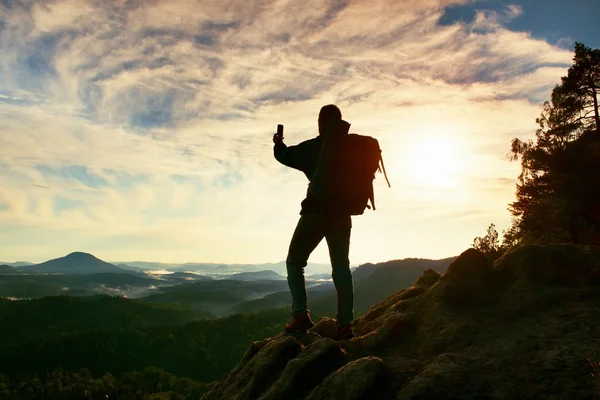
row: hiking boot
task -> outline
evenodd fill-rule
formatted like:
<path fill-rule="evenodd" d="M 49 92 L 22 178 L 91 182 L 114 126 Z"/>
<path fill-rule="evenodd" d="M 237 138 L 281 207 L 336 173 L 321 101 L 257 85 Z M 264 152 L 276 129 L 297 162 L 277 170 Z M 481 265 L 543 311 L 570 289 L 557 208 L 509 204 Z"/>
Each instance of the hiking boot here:
<path fill-rule="evenodd" d="M 334 334 L 334 340 L 338 341 L 350 339 L 356 336 L 354 335 L 351 324 L 345 324 L 347 325 L 340 326 L 336 326 L 336 328 Z"/>
<path fill-rule="evenodd" d="M 293 315 L 291 322 L 285 325 L 284 331 L 288 333 L 303 333 L 314 326 L 314 324 L 310 317 L 308 313 Z"/>

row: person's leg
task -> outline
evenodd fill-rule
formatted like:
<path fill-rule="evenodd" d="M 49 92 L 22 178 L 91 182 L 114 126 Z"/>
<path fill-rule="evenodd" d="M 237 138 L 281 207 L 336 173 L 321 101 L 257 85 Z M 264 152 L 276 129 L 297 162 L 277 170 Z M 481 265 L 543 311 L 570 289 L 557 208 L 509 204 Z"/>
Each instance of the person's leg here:
<path fill-rule="evenodd" d="M 309 256 L 322 240 L 324 236 L 322 217 L 313 214 L 301 215 L 291 241 L 286 261 L 287 271 L 287 279 L 292 298 L 292 309 L 295 316 L 308 313 L 307 300 L 304 272 Z"/>
<path fill-rule="evenodd" d="M 332 276 L 334 284 L 336 288 L 338 299 L 338 311 L 337 320 L 339 326 L 344 326 L 350 324 L 353 319 L 353 301 L 354 297 L 353 292 L 353 281 L 350 269 L 349 256 L 349 251 L 351 228 L 351 216 L 335 216 L 329 222 L 329 227 L 326 235 L 332 267 Z"/>

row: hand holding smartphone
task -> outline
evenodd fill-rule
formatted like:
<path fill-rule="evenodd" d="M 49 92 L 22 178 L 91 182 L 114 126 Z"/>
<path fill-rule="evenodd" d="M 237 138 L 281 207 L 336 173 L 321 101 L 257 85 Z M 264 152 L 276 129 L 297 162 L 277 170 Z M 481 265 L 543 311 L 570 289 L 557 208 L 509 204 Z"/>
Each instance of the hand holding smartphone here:
<path fill-rule="evenodd" d="M 279 143 L 283 142 L 284 137 L 283 136 L 283 130 L 284 128 L 282 124 L 278 124 L 277 128 L 277 132 L 273 137 L 273 142 L 275 143 Z"/>

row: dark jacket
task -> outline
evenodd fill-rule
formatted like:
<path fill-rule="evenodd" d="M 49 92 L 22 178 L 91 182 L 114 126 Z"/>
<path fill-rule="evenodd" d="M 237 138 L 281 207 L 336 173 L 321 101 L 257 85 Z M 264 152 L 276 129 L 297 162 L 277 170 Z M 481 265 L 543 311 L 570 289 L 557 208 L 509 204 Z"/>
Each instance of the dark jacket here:
<path fill-rule="evenodd" d="M 318 159 L 323 141 L 320 136 L 315 138 L 304 141 L 294 146 L 288 146 L 283 143 L 278 143 L 274 145 L 274 156 L 280 163 L 303 172 L 310 182 L 311 181 L 317 165 Z M 320 201 L 309 195 L 307 189 L 307 195 L 301 204 L 301 215 L 319 213 L 326 213 L 327 211 Z"/>
<path fill-rule="evenodd" d="M 287 166 L 301 171 L 305 174 L 309 181 L 311 181 L 317 165 L 318 159 L 323 141 L 321 137 L 317 137 L 312 139 L 304 141 L 297 145 L 293 146 L 288 146 L 283 143 L 278 143 L 274 145 L 274 156 L 280 163 Z"/>
<path fill-rule="evenodd" d="M 311 214 L 315 213 L 324 214 L 350 215 L 346 212 L 342 211 L 338 204 L 332 201 L 333 198 L 324 194 L 332 183 L 331 179 L 335 179 L 328 173 L 328 169 L 331 164 L 322 159 L 319 167 L 319 157 L 322 150 L 327 151 L 326 157 L 331 157 L 332 152 L 336 152 L 337 145 L 339 138 L 347 134 L 350 124 L 345 121 L 330 124 L 325 130 L 325 138 L 320 136 L 303 142 L 295 146 L 288 146 L 283 143 L 278 143 L 274 145 L 274 156 L 281 163 L 289 167 L 302 171 L 312 184 L 307 191 L 307 195 L 301 204 L 302 208 L 300 214 Z M 313 182 L 317 168 L 320 168 L 319 180 Z M 311 193 L 319 193 L 315 196 Z"/>

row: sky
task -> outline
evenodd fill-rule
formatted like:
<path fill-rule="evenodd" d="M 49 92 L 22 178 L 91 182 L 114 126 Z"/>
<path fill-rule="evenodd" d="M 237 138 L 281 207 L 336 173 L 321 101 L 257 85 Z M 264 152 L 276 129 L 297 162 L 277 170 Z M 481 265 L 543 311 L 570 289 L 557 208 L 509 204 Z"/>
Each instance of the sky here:
<path fill-rule="evenodd" d="M 323 104 L 338 104 L 352 131 L 379 139 L 391 189 L 380 174 L 374 182 L 377 209 L 353 218 L 350 258 L 352 265 L 410 257 L 441 258 L 461 254 L 493 222 L 499 231 L 510 226 L 509 202 L 513 201 L 520 165 L 507 159 L 512 138 L 530 139 L 534 135 L 541 106 L 571 64 L 576 40 L 596 49 L 600 46 L 597 24 L 600 8 L 598 0 L 532 0 L 517 2 L 450 0 L 216 0 L 92 0 L 24 1 L 0 0 L 0 260 L 38 262 L 83 250 L 107 261 L 258 263 L 284 261 L 308 182 L 301 172 L 284 167 L 273 158 L 271 139 L 278 123 L 285 125 L 285 142 L 292 146 L 317 135 L 317 115 Z M 325 241 L 311 256 L 311 262 L 329 262 Z"/>

